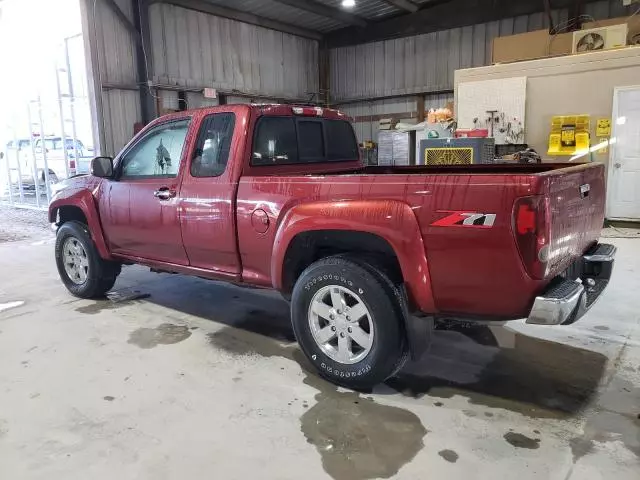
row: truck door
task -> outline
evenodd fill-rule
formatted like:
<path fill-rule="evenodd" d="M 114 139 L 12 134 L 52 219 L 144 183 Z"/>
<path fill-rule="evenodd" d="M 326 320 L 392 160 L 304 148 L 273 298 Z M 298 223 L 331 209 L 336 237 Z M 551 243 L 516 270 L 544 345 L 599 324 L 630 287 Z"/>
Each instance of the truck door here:
<path fill-rule="evenodd" d="M 193 151 L 188 159 L 183 173 L 180 194 L 182 239 L 191 266 L 216 271 L 222 274 L 239 274 L 240 268 L 236 238 L 235 199 L 237 187 L 238 170 L 243 164 L 238 156 L 239 146 L 244 138 L 240 126 L 234 134 L 237 107 L 229 106 L 230 111 L 211 114 L 203 118 Z"/>
<path fill-rule="evenodd" d="M 100 199 L 100 207 L 101 219 L 111 250 L 115 253 L 183 265 L 188 265 L 188 260 L 182 242 L 179 215 L 179 202 L 177 198 L 178 178 L 183 149 L 189 126 L 189 119 L 180 119 L 163 123 L 152 128 L 134 144 L 124 152 L 118 163 L 119 177 L 115 180 L 110 180 L 106 186 L 106 192 Z"/>

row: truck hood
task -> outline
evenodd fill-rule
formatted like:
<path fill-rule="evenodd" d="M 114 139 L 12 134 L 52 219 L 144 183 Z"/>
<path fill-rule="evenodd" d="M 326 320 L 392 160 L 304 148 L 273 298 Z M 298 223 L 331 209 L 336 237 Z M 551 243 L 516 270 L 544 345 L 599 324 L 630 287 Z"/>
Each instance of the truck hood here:
<path fill-rule="evenodd" d="M 86 189 L 93 190 L 100 185 L 103 179 L 87 174 L 81 174 L 69 178 L 53 185 L 52 186 L 52 192 L 55 196 L 64 191 Z"/>

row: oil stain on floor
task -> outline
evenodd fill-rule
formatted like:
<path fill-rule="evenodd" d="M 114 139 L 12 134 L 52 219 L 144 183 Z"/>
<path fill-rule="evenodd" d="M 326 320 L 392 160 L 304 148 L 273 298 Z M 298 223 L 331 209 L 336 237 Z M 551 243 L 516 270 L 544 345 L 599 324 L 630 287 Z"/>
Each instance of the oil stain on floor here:
<path fill-rule="evenodd" d="M 453 450 L 445 449 L 446 450 L 439 451 L 438 454 L 440 456 L 447 461 L 451 463 L 456 463 L 459 457 L 457 453 Z"/>
<path fill-rule="evenodd" d="M 528 437 L 522 434 L 514 432 L 509 432 L 504 435 L 504 438 L 508 443 L 517 448 L 534 449 L 538 449 L 540 445 L 540 439 L 536 439 Z"/>
<path fill-rule="evenodd" d="M 161 344 L 163 345 L 174 344 L 181 342 L 193 335 L 187 326 L 164 323 L 155 328 L 141 328 L 137 329 L 131 333 L 128 342 L 144 349 L 149 349 Z"/>
<path fill-rule="evenodd" d="M 640 405 L 640 388 L 616 374 L 610 381 L 606 389 L 599 400 L 599 404 L 593 413 L 589 416 L 585 425 L 583 435 L 569 440 L 575 461 L 592 451 L 598 443 L 610 441 L 621 441 L 630 452 L 640 459 Z"/>
<path fill-rule="evenodd" d="M 418 417 L 410 411 L 400 408 L 378 404 L 369 398 L 364 398 L 356 392 L 338 392 L 335 386 L 309 373 L 304 382 L 320 391 L 315 397 L 317 403 L 301 416 L 301 429 L 309 443 L 315 446 L 322 458 L 323 469 L 333 478 L 339 480 L 355 479 L 389 478 L 396 474 L 402 466 L 410 462 L 423 447 L 423 437 L 428 433 Z"/>
<path fill-rule="evenodd" d="M 324 470 L 335 480 L 362 480 L 374 478 L 389 478 L 397 473 L 401 467 L 410 462 L 423 447 L 423 437 L 428 433 L 419 418 L 410 411 L 397 407 L 382 405 L 355 392 L 339 391 L 336 386 L 311 373 L 311 367 L 295 344 L 288 319 L 282 322 L 277 319 L 265 319 L 267 312 L 253 310 L 233 327 L 226 327 L 207 336 L 212 345 L 234 354 L 257 354 L 263 356 L 280 356 L 297 362 L 307 376 L 303 382 L 319 391 L 315 397 L 316 403 L 301 416 L 301 430 L 310 444 L 314 445 L 321 456 Z"/>

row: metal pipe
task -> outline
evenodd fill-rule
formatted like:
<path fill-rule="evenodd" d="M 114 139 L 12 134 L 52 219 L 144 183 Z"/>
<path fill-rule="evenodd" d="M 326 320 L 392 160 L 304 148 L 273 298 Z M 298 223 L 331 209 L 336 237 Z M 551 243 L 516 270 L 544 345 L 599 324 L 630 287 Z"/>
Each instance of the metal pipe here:
<path fill-rule="evenodd" d="M 70 104 L 70 110 L 72 126 L 72 132 L 74 152 L 76 167 L 76 173 L 78 172 L 79 164 L 79 158 L 77 146 L 77 136 L 75 114 L 75 97 L 71 72 L 71 67 L 69 54 L 68 41 L 72 36 L 64 39 L 65 58 Z"/>
<path fill-rule="evenodd" d="M 10 161 L 7 148 L 6 156 L 3 156 L 1 152 L 0 155 L 4 160 L 6 168 L 7 178 L 7 189 L 9 196 L 10 205 L 13 205 L 13 197 L 11 177 L 11 173 L 9 165 Z M 18 146 L 14 141 L 14 145 L 17 151 Z M 15 138 L 15 132 L 14 135 Z"/>
<path fill-rule="evenodd" d="M 33 174 L 36 202 L 38 209 L 40 206 L 40 195 L 38 178 L 37 171 L 37 161 L 35 148 L 35 144 L 33 132 L 33 127 L 31 111 L 31 103 L 29 101 L 27 110 L 28 116 L 29 130 L 31 151 L 32 153 L 33 169 L 32 174 Z M 42 147 L 44 150 L 44 139 L 41 137 Z"/>
<path fill-rule="evenodd" d="M 63 105 L 60 86 L 60 82 L 59 75 L 60 71 L 56 61 L 55 69 L 55 73 L 57 93 L 58 104 L 60 125 L 61 130 L 62 148 L 65 170 L 65 178 L 70 178 L 69 169 L 65 131 L 65 126 Z M 45 165 L 46 167 L 46 160 Z"/>
<path fill-rule="evenodd" d="M 12 186 L 10 169 L 9 164 L 9 156 L 7 155 L 2 158 L 4 160 L 6 168 L 7 178 L 7 190 L 8 192 L 10 205 L 13 205 L 13 197 Z"/>
<path fill-rule="evenodd" d="M 441 89 L 443 90 L 438 90 L 417 92 L 388 95 L 376 97 L 350 98 L 333 101 L 331 103 L 331 107 L 336 106 L 359 103 L 377 102 L 377 101 L 400 98 L 413 97 L 421 95 L 425 97 L 444 94 L 454 94 L 454 89 Z"/>
<path fill-rule="evenodd" d="M 19 142 L 16 132 L 15 127 L 12 129 L 14 142 L 16 149 L 17 170 L 18 178 L 18 183 L 20 202 L 24 202 L 24 197 L 22 181 L 22 174 L 20 161 L 21 161 L 20 157 Z M 11 181 L 9 178 L 9 183 Z M 11 189 L 11 182 L 10 186 Z M 7 160 L 8 163 L 8 157 Z"/>
<path fill-rule="evenodd" d="M 44 168 L 45 191 L 47 198 L 47 205 L 49 204 L 51 195 L 50 188 L 50 184 L 48 164 L 47 155 L 47 150 L 45 144 L 45 139 L 43 122 L 42 111 L 42 104 L 41 99 L 39 94 L 38 97 L 38 110 L 40 126 L 40 133 L 42 140 L 43 147 L 42 149 Z"/>

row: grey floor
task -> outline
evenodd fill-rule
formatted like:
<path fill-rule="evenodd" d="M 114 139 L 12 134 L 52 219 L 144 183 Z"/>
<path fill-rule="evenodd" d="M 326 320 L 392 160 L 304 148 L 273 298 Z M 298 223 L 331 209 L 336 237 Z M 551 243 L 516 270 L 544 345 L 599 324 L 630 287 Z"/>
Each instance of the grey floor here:
<path fill-rule="evenodd" d="M 640 474 L 640 240 L 636 238 L 607 238 L 620 247 L 614 277 L 603 299 L 576 325 L 565 327 L 536 327 L 513 322 L 499 333 L 505 348 L 481 346 L 459 332 L 436 332 L 430 355 L 406 367 L 400 376 L 364 395 L 333 387 L 308 370 L 289 329 L 288 305 L 275 294 L 178 276 L 152 274 L 142 267 L 126 267 L 115 288 L 113 300 L 87 301 L 72 298 L 59 282 L 53 259 L 53 238 L 41 213 L 10 213 L 2 206 L 0 219 L 0 479 L 180 479 L 205 478 L 236 479 L 366 479 L 370 478 L 433 479 L 638 479 Z M 636 237 L 619 230 L 607 230 L 608 237 Z M 149 297 L 129 300 L 131 293 Z"/>

